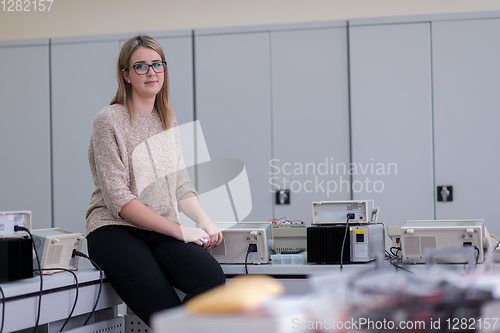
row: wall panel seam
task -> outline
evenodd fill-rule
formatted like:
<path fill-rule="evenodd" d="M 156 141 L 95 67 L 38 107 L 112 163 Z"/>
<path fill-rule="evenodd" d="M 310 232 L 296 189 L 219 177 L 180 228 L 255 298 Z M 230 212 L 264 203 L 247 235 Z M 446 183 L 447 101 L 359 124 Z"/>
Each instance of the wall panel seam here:
<path fill-rule="evenodd" d="M 50 199 L 51 203 L 50 205 L 51 227 L 53 228 L 55 227 L 54 210 L 54 186 L 53 153 L 53 116 L 52 111 L 53 107 L 52 100 L 53 102 L 52 85 L 52 41 L 53 40 L 49 39 L 48 44 L 48 59 L 49 97 L 49 148 L 50 156 L 49 160 L 50 166 Z"/>
<path fill-rule="evenodd" d="M 436 219 L 436 190 L 437 192 L 436 183 L 436 174 L 435 151 L 435 135 L 434 112 L 434 95 L 433 72 L 433 55 L 432 32 L 432 22 L 429 22 L 429 37 L 430 59 L 430 82 L 431 104 L 431 136 L 432 148 L 431 146 L 432 152 L 432 177 L 433 177 L 432 181 L 433 187 L 432 186 L 433 196 L 433 201 L 434 219 Z"/>
<path fill-rule="evenodd" d="M 349 165 L 351 166 L 353 162 L 352 139 L 352 130 L 351 107 L 351 75 L 350 52 L 350 29 L 349 22 L 347 22 L 346 34 L 347 52 L 347 87 L 348 97 L 347 95 L 348 101 L 348 122 L 349 144 Z M 353 200 L 353 193 L 352 188 L 353 180 L 353 176 L 352 172 L 349 172 L 350 176 L 349 175 L 350 189 L 350 200 Z"/>

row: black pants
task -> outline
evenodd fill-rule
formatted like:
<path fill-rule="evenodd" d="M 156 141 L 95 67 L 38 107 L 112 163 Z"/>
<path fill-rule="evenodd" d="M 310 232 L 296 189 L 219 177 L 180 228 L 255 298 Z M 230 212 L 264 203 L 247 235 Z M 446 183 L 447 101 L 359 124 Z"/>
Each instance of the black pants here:
<path fill-rule="evenodd" d="M 88 248 L 90 258 L 95 261 L 106 274 L 112 286 L 128 307 L 148 325 L 152 314 L 158 311 L 177 306 L 182 303 L 173 288 L 177 288 L 186 294 L 184 302 L 197 295 L 214 287 L 225 283 L 225 276 L 219 264 L 204 248 L 192 243 L 186 243 L 165 235 L 154 232 L 126 226 L 106 226 L 97 229 L 88 235 Z"/>

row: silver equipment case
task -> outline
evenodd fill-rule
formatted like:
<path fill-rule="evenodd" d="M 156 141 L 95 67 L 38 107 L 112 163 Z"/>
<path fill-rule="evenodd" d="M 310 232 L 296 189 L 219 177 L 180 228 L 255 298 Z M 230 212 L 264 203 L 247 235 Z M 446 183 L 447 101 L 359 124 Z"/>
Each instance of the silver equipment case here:
<path fill-rule="evenodd" d="M 346 223 L 347 214 L 351 213 L 355 214 L 355 218 L 350 220 L 349 223 L 365 223 L 376 222 L 376 216 L 378 208 L 374 208 L 374 200 L 358 200 L 354 201 L 332 201 L 312 202 L 312 224 L 335 224 Z"/>
<path fill-rule="evenodd" d="M 351 262 L 368 262 L 376 259 L 377 255 L 384 255 L 385 249 L 384 228 L 384 224 L 359 224 L 361 225 L 350 226 Z"/>
<path fill-rule="evenodd" d="M 476 261 L 479 263 L 483 262 L 485 252 L 491 248 L 491 239 L 483 220 L 414 220 L 406 221 L 401 228 L 401 236 L 402 258 L 403 262 L 408 263 L 426 263 L 425 255 L 426 250 L 450 249 L 455 248 L 458 252 L 433 256 L 433 260 L 437 263 L 467 263 L 467 258 L 464 257 L 460 250 L 467 246 L 473 247 L 476 252 Z"/>
<path fill-rule="evenodd" d="M 81 251 L 81 249 L 84 237 L 81 233 L 73 233 L 65 231 L 59 228 L 52 228 L 50 229 L 41 229 L 32 231 L 33 239 L 35 243 L 35 247 L 39 257 L 41 269 L 62 268 L 73 270 L 77 270 L 79 257 L 73 255 L 73 250 Z M 41 272 L 44 274 L 51 274 L 55 272 L 59 272 L 59 270 L 48 270 Z M 38 263 L 35 257 L 33 265 L 35 269 L 38 269 Z"/>
<path fill-rule="evenodd" d="M 24 231 L 14 231 L 14 226 L 22 226 L 27 228 L 30 232 L 32 227 L 31 216 L 31 211 L 13 211 L 11 212 L 0 212 L 0 238 L 6 238 L 21 237 L 29 235 Z"/>
<path fill-rule="evenodd" d="M 220 263 L 245 263 L 245 258 L 250 244 L 255 244 L 258 251 L 249 253 L 247 263 L 256 264 L 268 263 L 270 259 L 270 250 L 272 247 L 272 231 L 270 222 L 216 222 L 215 224 L 220 228 L 223 234 L 223 241 L 216 247 L 211 247 L 209 251 L 216 260 Z"/>

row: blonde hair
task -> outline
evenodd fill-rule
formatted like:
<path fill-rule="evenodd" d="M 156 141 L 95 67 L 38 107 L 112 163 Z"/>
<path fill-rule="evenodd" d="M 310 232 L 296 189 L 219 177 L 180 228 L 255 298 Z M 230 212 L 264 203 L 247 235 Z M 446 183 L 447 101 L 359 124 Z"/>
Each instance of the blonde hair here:
<path fill-rule="evenodd" d="M 132 86 L 126 82 L 122 75 L 122 70 L 129 70 L 130 60 L 134 52 L 141 47 L 146 47 L 155 51 L 161 56 L 162 62 L 167 62 L 163 50 L 157 41 L 148 35 L 141 34 L 130 38 L 123 44 L 118 58 L 117 67 L 118 88 L 116 93 L 110 104 L 121 104 L 127 107 L 132 124 L 135 120 L 135 113 L 132 101 Z M 172 120 L 175 116 L 170 100 L 170 89 L 168 75 L 168 65 L 164 75 L 164 81 L 162 87 L 156 96 L 155 103 L 155 108 L 159 114 L 163 129 L 166 130 L 171 127 Z"/>

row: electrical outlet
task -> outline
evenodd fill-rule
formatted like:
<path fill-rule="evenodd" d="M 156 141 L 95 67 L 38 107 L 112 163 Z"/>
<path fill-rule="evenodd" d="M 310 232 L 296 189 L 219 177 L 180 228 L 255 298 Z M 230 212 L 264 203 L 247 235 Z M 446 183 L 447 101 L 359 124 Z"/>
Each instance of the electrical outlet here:
<path fill-rule="evenodd" d="M 437 201 L 440 202 L 452 202 L 453 200 L 453 186 L 437 186 Z"/>
<path fill-rule="evenodd" d="M 275 201 L 276 205 L 289 205 L 290 203 L 290 190 L 277 190 L 276 193 L 276 197 Z"/>

